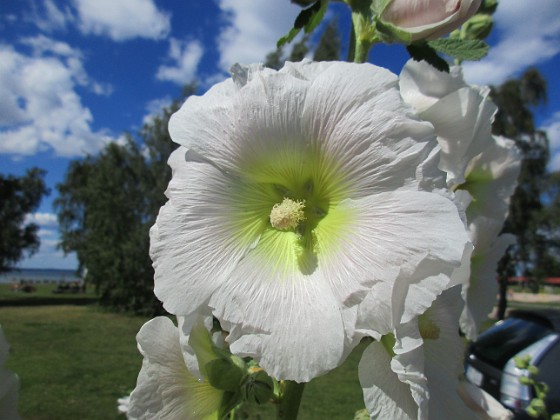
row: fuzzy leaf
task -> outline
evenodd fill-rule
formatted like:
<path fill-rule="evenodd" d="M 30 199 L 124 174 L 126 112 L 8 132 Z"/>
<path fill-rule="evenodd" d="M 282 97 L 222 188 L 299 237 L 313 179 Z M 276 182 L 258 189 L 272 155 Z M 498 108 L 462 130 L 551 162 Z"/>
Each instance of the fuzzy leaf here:
<path fill-rule="evenodd" d="M 487 55 L 489 48 L 488 44 L 481 40 L 474 40 L 450 38 L 444 38 L 431 41 L 427 44 L 434 49 L 442 53 L 461 60 L 477 61 Z"/>
<path fill-rule="evenodd" d="M 295 19 L 294 26 L 289 33 L 280 38 L 277 43 L 278 48 L 287 43 L 292 41 L 302 28 L 304 28 L 305 33 L 310 33 L 322 20 L 328 4 L 328 0 L 317 0 L 312 6 L 301 11 Z"/>

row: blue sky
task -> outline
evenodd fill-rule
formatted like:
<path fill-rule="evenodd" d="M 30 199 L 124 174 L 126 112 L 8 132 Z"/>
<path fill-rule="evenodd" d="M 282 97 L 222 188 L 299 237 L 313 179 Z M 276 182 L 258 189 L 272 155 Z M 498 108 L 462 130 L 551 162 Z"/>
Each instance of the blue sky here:
<path fill-rule="evenodd" d="M 57 248 L 58 228 L 52 204 L 56 196 L 55 184 L 62 181 L 68 162 L 89 153 L 95 154 L 108 142 L 119 141 L 125 131 L 136 132 L 148 118 L 179 95 L 182 85 L 194 80 L 198 81 L 201 93 L 211 85 L 227 77 L 227 69 L 236 62 L 246 63 L 262 61 L 267 53 L 275 49 L 276 40 L 289 30 L 300 9 L 286 0 L 4 0 L 0 5 L 0 173 L 20 175 L 34 165 L 48 170 L 46 180 L 53 193 L 42 202 L 38 212 L 28 217 L 40 225 L 41 247 L 37 254 L 18 265 L 29 268 L 76 268 L 75 255 L 64 256 Z M 549 103 L 537 110 L 537 124 L 548 132 L 553 152 L 549 169 L 560 170 L 560 0 L 501 0 L 490 41 L 492 48 L 490 54 L 480 62 L 464 64 L 467 81 L 477 84 L 498 84 L 532 66 L 537 66 L 549 83 Z M 402 46 L 380 47 L 372 49 L 371 61 L 398 73 L 407 57 Z M 342 4 L 332 3 L 327 16 L 337 18 L 345 37 L 348 29 L 348 16 Z"/>

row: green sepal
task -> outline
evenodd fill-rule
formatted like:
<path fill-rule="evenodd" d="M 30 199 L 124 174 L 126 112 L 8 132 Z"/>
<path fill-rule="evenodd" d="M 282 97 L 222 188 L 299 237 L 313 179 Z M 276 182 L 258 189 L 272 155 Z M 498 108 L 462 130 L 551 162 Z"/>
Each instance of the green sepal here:
<path fill-rule="evenodd" d="M 394 334 L 390 333 L 381 337 L 380 343 L 383 345 L 387 352 L 392 358 L 396 355 L 393 349 L 396 342 L 396 338 L 395 338 Z"/>
<path fill-rule="evenodd" d="M 449 65 L 446 60 L 439 56 L 434 48 L 432 48 L 427 42 L 421 41 L 408 45 L 406 48 L 410 55 L 413 60 L 418 61 L 425 61 L 431 65 L 435 68 L 440 71 L 449 73 Z"/>
<path fill-rule="evenodd" d="M 255 370 L 245 377 L 241 388 L 241 392 L 244 400 L 261 404 L 268 402 L 273 397 L 275 389 L 275 384 L 271 377 L 262 369 Z"/>
<path fill-rule="evenodd" d="M 232 410 L 238 406 L 242 401 L 242 399 L 239 390 L 236 392 L 224 392 L 221 403 L 218 419 L 224 419 L 227 414 Z"/>
<path fill-rule="evenodd" d="M 443 38 L 427 42 L 429 43 L 426 44 L 434 50 L 455 58 L 461 60 L 477 61 L 486 56 L 489 50 L 489 46 L 483 40 L 448 38 Z"/>
<path fill-rule="evenodd" d="M 532 385 L 533 381 L 531 378 L 523 376 L 519 377 L 519 382 L 524 385 L 528 385 L 526 386 Z"/>
<path fill-rule="evenodd" d="M 532 359 L 530 355 L 526 355 L 522 356 L 515 356 L 514 359 L 515 366 L 520 369 L 527 369 L 530 363 L 531 359 Z"/>
<path fill-rule="evenodd" d="M 374 17 L 375 23 L 374 23 L 377 35 L 383 42 L 387 43 L 391 43 L 398 42 L 407 45 L 411 43 L 412 37 L 411 33 L 407 32 L 392 24 L 387 22 L 382 21 L 379 17 Z"/>
<path fill-rule="evenodd" d="M 483 0 L 477 12 L 478 13 L 493 14 L 496 10 L 498 6 L 498 1 L 496 0 Z"/>
<path fill-rule="evenodd" d="M 207 363 L 204 367 L 206 374 L 206 378 L 211 385 L 215 388 L 226 391 L 234 392 L 238 390 L 240 385 L 244 378 L 245 374 L 244 366 L 240 365 L 236 359 L 242 360 L 234 356 L 222 356 Z"/>
<path fill-rule="evenodd" d="M 355 412 L 353 420 L 369 420 L 370 418 L 370 416 L 367 410 L 368 409 L 360 409 L 362 410 L 358 410 Z"/>
<path fill-rule="evenodd" d="M 301 11 L 295 19 L 294 26 L 289 32 L 277 41 L 277 48 L 279 48 L 285 44 L 292 41 L 302 28 L 307 35 L 312 32 L 322 20 L 326 11 L 328 3 L 328 0 L 318 0 L 308 8 Z"/>

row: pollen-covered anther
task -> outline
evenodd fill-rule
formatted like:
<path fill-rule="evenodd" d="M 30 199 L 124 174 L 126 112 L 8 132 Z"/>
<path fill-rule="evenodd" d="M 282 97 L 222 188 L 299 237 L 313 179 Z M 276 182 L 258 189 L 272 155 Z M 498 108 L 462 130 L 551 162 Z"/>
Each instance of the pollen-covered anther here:
<path fill-rule="evenodd" d="M 270 222 L 273 227 L 279 230 L 288 230 L 295 229 L 301 221 L 305 219 L 304 211 L 305 203 L 303 200 L 299 201 L 295 201 L 289 198 L 284 198 L 282 202 L 274 205 L 270 214 Z"/>

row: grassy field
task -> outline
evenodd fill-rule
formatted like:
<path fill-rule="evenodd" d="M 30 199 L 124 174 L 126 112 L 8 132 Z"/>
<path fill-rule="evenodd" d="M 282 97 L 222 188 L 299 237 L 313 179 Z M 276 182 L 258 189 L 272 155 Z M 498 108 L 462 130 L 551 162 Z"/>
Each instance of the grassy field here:
<path fill-rule="evenodd" d="M 134 386 L 141 363 L 141 357 L 136 349 L 135 334 L 146 319 L 102 312 L 95 306 L 80 306 L 59 305 L 55 306 L 21 306 L 0 308 L 0 322 L 12 348 L 6 366 L 19 375 L 21 383 L 19 407 L 22 419 L 117 419 L 116 399 L 130 392 Z"/>
<path fill-rule="evenodd" d="M 95 306 L 58 305 L 54 306 L 30 306 L 0 307 L 0 323 L 11 346 L 11 351 L 6 367 L 20 375 L 21 386 L 19 408 L 24 420 L 55 419 L 60 420 L 69 419 L 124 419 L 117 412 L 116 399 L 127 394 L 133 389 L 141 363 L 141 357 L 136 348 L 135 335 L 146 318 L 103 312 Z M 362 348 L 359 348 L 342 367 L 327 375 L 316 379 L 306 386 L 300 412 L 300 419 L 351 419 L 355 411 L 363 407 L 362 395 L 357 376 L 357 366 Z M 259 409 L 257 418 L 268 419 L 275 410 Z"/>

